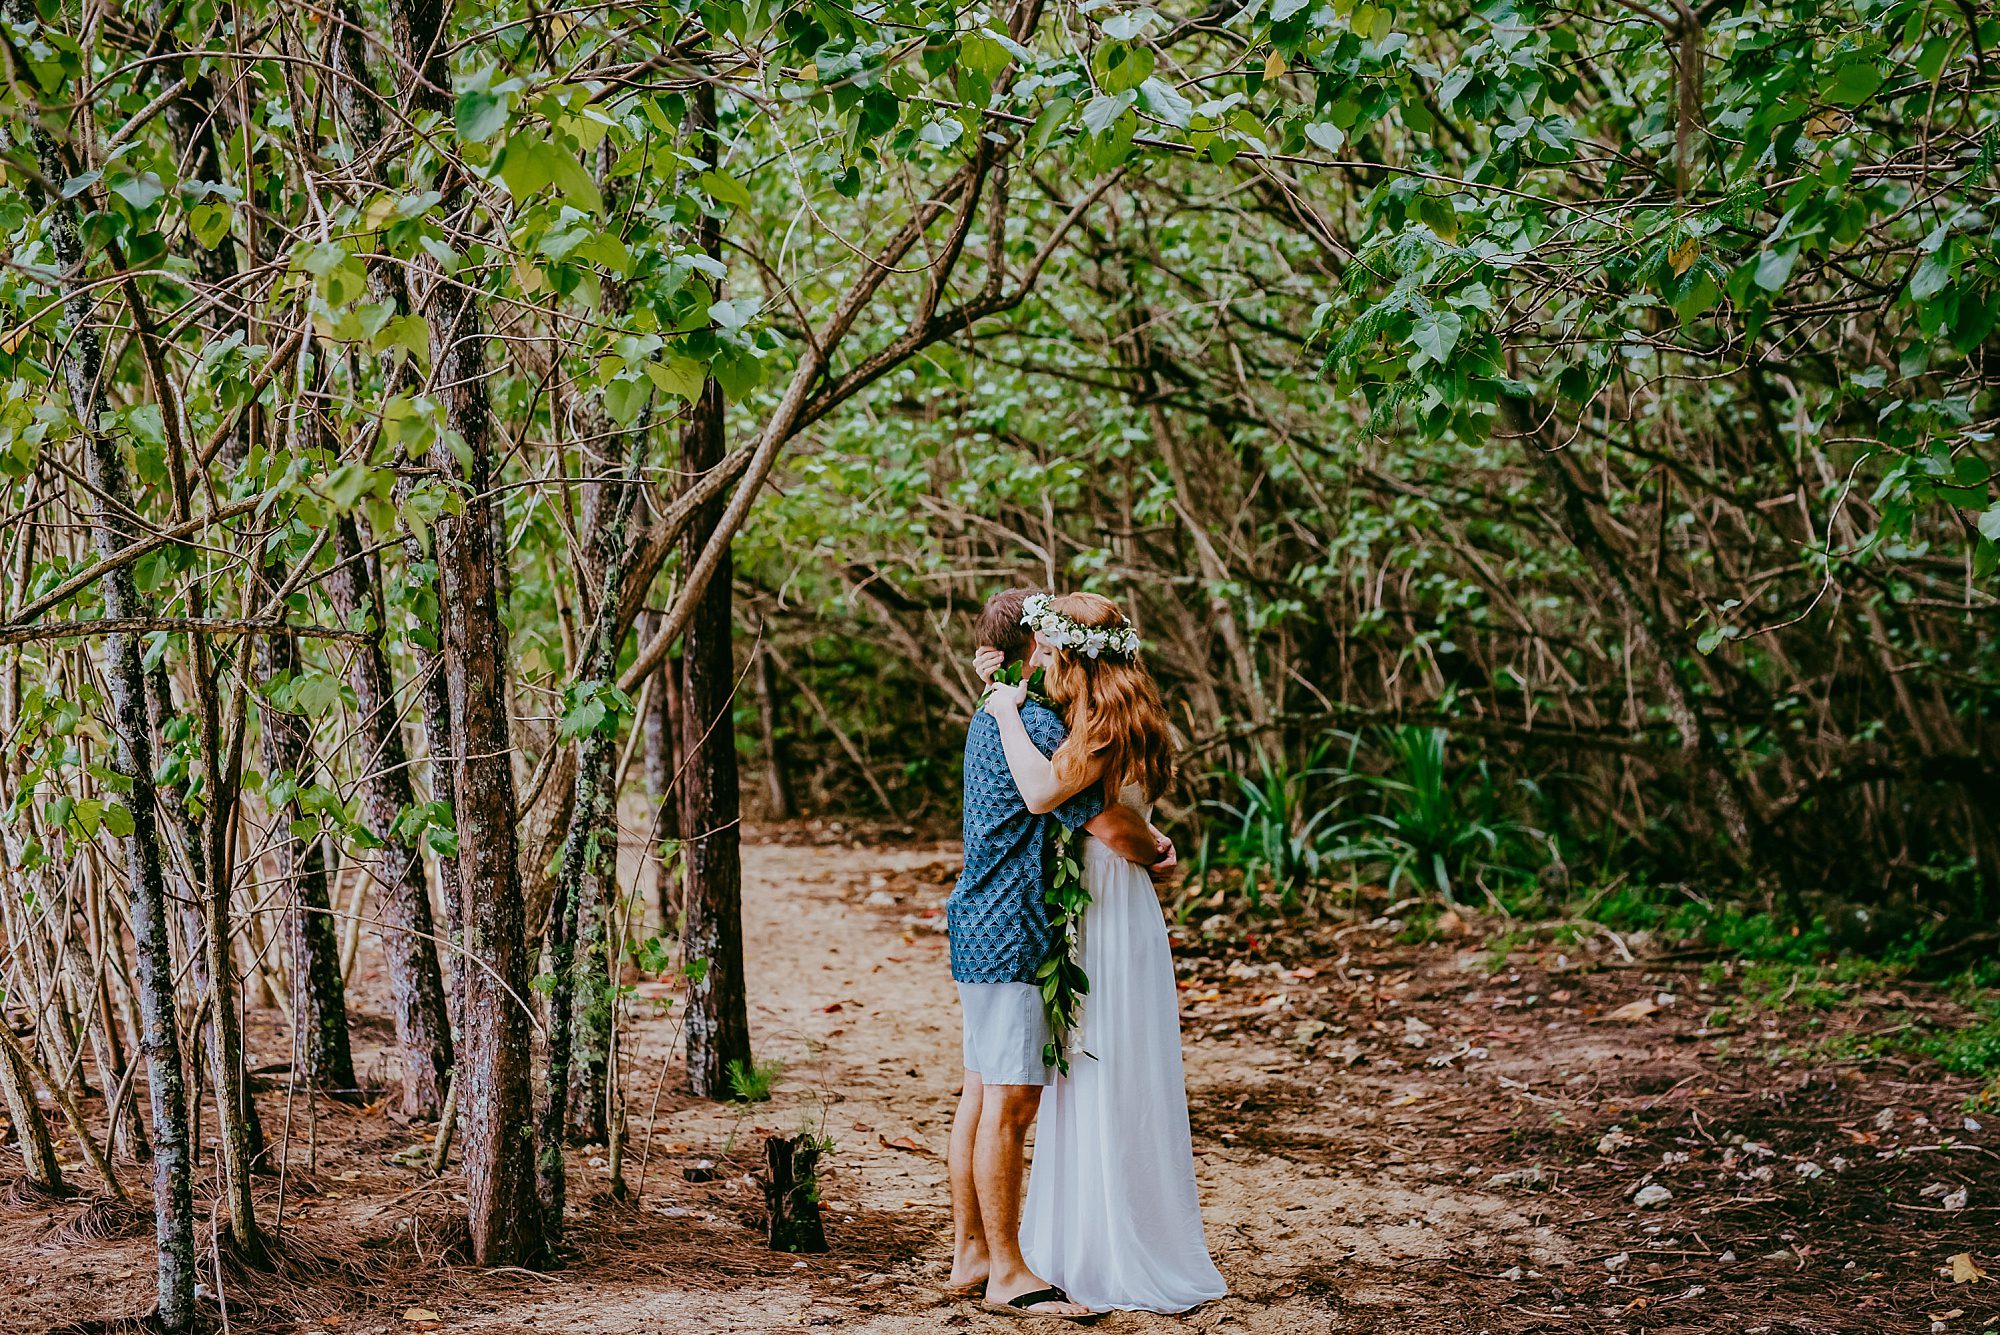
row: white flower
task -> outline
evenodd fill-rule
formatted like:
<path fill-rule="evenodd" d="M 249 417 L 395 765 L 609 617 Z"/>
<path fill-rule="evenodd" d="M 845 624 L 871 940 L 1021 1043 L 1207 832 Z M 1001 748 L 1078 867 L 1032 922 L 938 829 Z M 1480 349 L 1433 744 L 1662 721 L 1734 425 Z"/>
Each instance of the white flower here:
<path fill-rule="evenodd" d="M 1058 648 L 1073 649 L 1095 659 L 1107 652 L 1123 658 L 1135 658 L 1142 644 L 1135 630 L 1128 625 L 1109 627 L 1086 627 L 1057 611 L 1049 595 L 1037 594 L 1029 597 L 1024 604 L 1022 624 L 1039 634 L 1046 643 Z"/>

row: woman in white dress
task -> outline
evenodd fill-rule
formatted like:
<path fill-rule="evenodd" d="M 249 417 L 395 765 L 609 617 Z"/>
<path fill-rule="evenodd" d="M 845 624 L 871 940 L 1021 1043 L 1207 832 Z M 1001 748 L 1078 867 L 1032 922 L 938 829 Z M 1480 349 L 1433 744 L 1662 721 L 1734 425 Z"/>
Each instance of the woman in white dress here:
<path fill-rule="evenodd" d="M 1094 1312 L 1115 1309 L 1178 1312 L 1225 1295 L 1227 1286 L 1209 1256 L 1201 1221 L 1186 1103 L 1175 976 L 1163 916 L 1148 874 L 1093 839 L 1086 839 L 1081 860 L 1090 901 L 1081 932 L 1080 962 L 1090 983 L 1069 1054 L 1071 1070 L 1044 1091 L 1021 1235 L 1022 1250 L 1033 1271 Z M 998 721 L 1010 769 L 1030 810 L 1045 812 L 1093 785 L 1144 812 L 1173 779 L 1170 735 L 1158 689 L 1138 656 L 1138 639 L 1114 604 L 1096 594 L 1031 598 L 1023 621 L 1036 631 L 1035 665 L 1043 668 L 1047 692 L 1065 718 L 1069 733 L 1052 758 L 1041 755 L 1018 718 L 1025 687 L 997 686 L 985 705 Z"/>

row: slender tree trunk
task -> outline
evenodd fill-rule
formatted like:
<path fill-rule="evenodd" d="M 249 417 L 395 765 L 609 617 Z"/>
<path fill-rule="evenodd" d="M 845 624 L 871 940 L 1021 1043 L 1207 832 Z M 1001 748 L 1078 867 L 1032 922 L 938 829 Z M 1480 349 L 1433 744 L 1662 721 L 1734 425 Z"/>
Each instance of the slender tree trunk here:
<path fill-rule="evenodd" d="M 291 827 L 305 815 L 296 793 L 310 781 L 313 768 L 304 719 L 269 699 L 272 684 L 295 676 L 299 668 L 297 643 L 290 635 L 270 636 L 264 647 L 264 691 L 260 694 L 261 750 L 268 782 L 290 787 L 285 801 L 274 805 L 271 814 L 278 827 L 272 842 L 274 860 L 291 900 L 286 920 L 293 1025 L 302 1033 L 297 1052 L 305 1064 L 304 1076 L 313 1086 L 335 1097 L 351 1099 L 357 1094 L 339 953 L 339 940 L 328 889 L 328 874 L 322 840 L 294 835 Z M 274 586 L 283 583 L 275 570 L 265 576 Z"/>
<path fill-rule="evenodd" d="M 771 819 L 781 821 L 791 819 L 794 811 L 783 745 L 779 733 L 777 687 L 775 670 L 770 654 L 760 646 L 756 655 L 755 678 L 760 727 L 765 752 L 767 796 Z"/>
<path fill-rule="evenodd" d="M 464 511 L 438 525 L 439 600 L 446 610 L 443 671 L 449 699 L 454 810 L 466 965 L 459 973 L 462 1004 L 459 1057 L 462 1144 L 473 1255 L 481 1265 L 535 1264 L 544 1256 L 543 1221 L 534 1196 L 534 1130 L 530 1098 L 529 964 L 517 854 L 512 746 L 502 679 L 508 660 L 493 574 L 496 561 L 489 512 L 492 446 L 484 383 L 484 336 L 478 312 L 459 290 L 439 283 L 431 301 L 436 354 L 450 424 L 468 451 L 464 472 L 450 449 L 440 445 L 432 464 L 463 486 Z"/>
<path fill-rule="evenodd" d="M 729 1068 L 750 1069 L 751 1057 L 742 951 L 738 773 L 732 715 L 734 684 L 731 557 L 725 549 L 694 608 L 683 635 L 686 746 L 690 757 L 682 785 L 686 868 L 683 938 L 684 957 L 691 970 L 686 1013 L 686 1078 L 689 1091 L 712 1099 L 730 1094 Z M 720 387 L 711 377 L 695 405 L 682 435 L 682 474 L 691 479 L 718 465 L 724 454 L 725 404 Z M 714 86 L 704 81 L 690 98 L 689 117 L 698 155 L 712 157 L 716 119 Z M 696 564 L 723 514 L 723 503 L 703 505 L 682 542 L 683 572 Z M 698 230 L 699 247 L 713 258 L 722 252 L 718 220 L 704 215 Z"/>
<path fill-rule="evenodd" d="M 188 1331 L 195 1323 L 193 1210 L 187 1111 L 175 999 L 171 941 L 153 787 L 154 764 L 143 670 L 137 639 L 129 633 L 107 634 L 101 648 L 113 737 L 111 765 L 122 778 L 133 827 L 122 843 L 130 902 L 129 921 L 137 946 L 137 981 L 153 1128 L 158 1322 L 168 1332 Z M 88 295 L 76 290 L 83 260 L 73 202 L 51 200 L 49 240 L 62 280 L 67 329 L 57 341 L 76 418 L 86 433 L 84 463 L 91 494 L 93 545 L 104 561 L 138 536 L 120 508 L 132 500 L 120 443 L 95 429 L 101 413 L 102 350 Z M 108 571 L 100 583 L 104 617 L 115 619 L 147 615 L 128 565 Z M 37 124 L 31 132 L 43 177 L 60 182 L 74 175 L 54 140 Z M 34 6 L 13 0 L 16 17 L 32 22 Z"/>
<path fill-rule="evenodd" d="M 663 933 L 676 930 L 681 907 L 678 847 L 681 835 L 679 783 L 682 760 L 679 687 L 683 679 L 681 660 L 673 657 L 656 672 L 643 722 L 647 792 L 653 819 L 647 850 L 654 861 L 657 910 Z M 652 636 L 654 616 L 647 614 L 640 622 L 639 638 L 642 643 Z"/>
<path fill-rule="evenodd" d="M 438 1115 L 453 1059 L 452 1042 L 421 851 L 398 826 L 414 799 L 388 663 L 380 638 L 383 613 L 380 583 L 371 559 L 365 555 L 357 523 L 350 515 L 338 518 L 335 528 L 336 566 L 325 583 L 336 608 L 346 623 L 365 616 L 375 632 L 350 658 L 348 676 L 361 720 L 364 820 L 380 844 L 369 872 L 383 889 L 379 901 L 388 926 L 383 933 L 398 1041 L 402 1052 L 402 1111 L 412 1118 L 432 1118 Z"/>
<path fill-rule="evenodd" d="M 612 771 L 617 714 L 613 711 L 583 738 L 575 782 L 574 819 L 564 846 L 549 937 L 550 968 L 554 979 L 549 1008 L 548 1072 L 537 1146 L 538 1194 L 551 1240 L 560 1235 L 566 1189 L 563 1149 L 581 1098 L 586 1130 L 603 1135 L 604 1069 L 608 1056 L 611 995 L 604 950 L 605 922 L 616 885 L 615 776 Z M 617 608 L 627 554 L 625 533 L 641 481 L 650 417 L 644 414 L 633 429 L 622 487 L 602 520 L 604 561 L 594 628 L 582 679 L 608 691 L 613 686 L 619 643 Z M 576 951 L 580 922 L 589 914 L 585 950 Z M 580 992 L 583 1023 L 572 1028 L 572 1011 Z M 573 1064 L 584 1074 L 572 1087 Z"/>
<path fill-rule="evenodd" d="M 432 466 L 462 489 L 463 509 L 439 524 L 436 535 L 439 601 L 443 628 L 442 675 L 448 707 L 452 802 L 457 834 L 459 922 L 467 961 L 457 974 L 460 1003 L 457 1082 L 471 1247 L 481 1265 L 538 1264 L 545 1258 L 543 1216 L 536 1202 L 530 1072 L 529 963 L 517 853 L 515 784 L 506 696 L 507 644 L 500 614 L 491 499 L 494 447 L 485 383 L 485 336 L 480 313 L 469 292 L 448 282 L 435 281 L 428 300 L 437 387 L 465 461 L 442 441 L 432 455 Z M 447 111 L 452 101 L 443 32 L 449 7 L 440 0 L 398 0 L 395 32 L 407 77 L 403 101 L 415 112 Z M 440 186 L 452 200 L 462 195 L 462 182 L 447 178 Z"/>
<path fill-rule="evenodd" d="M 30 1072 L 9 1047 L 0 1048 L 0 1093 L 4 1098 L 17 1138 L 28 1179 L 44 1191 L 53 1195 L 64 1195 L 67 1191 L 46 1122 L 35 1095 Z"/>

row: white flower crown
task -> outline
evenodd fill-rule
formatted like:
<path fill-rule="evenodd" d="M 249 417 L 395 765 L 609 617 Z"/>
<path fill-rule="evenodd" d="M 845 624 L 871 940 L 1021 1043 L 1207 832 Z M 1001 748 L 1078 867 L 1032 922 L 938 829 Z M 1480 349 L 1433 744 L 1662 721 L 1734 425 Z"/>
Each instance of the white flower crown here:
<path fill-rule="evenodd" d="M 1085 626 L 1056 610 L 1049 594 L 1034 594 L 1025 600 L 1021 624 L 1035 632 L 1048 644 L 1082 653 L 1094 659 L 1105 653 L 1126 660 L 1135 659 L 1141 647 L 1141 639 L 1129 624 L 1112 627 Z"/>

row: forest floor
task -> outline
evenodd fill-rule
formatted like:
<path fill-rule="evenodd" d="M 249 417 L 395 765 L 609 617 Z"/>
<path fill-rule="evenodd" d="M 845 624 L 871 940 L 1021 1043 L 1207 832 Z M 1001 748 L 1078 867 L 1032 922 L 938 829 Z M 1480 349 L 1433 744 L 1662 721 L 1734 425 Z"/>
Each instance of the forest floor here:
<path fill-rule="evenodd" d="M 1098 1329 L 1271 1332 L 1967 1332 L 2000 1329 L 2000 1119 L 1964 1113 L 1976 1085 L 1918 1059 L 1838 1057 L 1893 1016 L 1951 1017 L 1953 1003 L 1937 990 L 1904 982 L 1819 1005 L 1754 1004 L 1713 958 L 1629 958 L 1622 939 L 1493 948 L 1453 917 L 1415 944 L 1393 919 L 1355 916 L 1273 938 L 1178 929 L 1191 1108 L 1208 1239 L 1233 1293 L 1182 1318 L 1113 1313 Z M 751 1332 L 824 1328 L 885 1334 L 1022 1328 L 942 1290 L 949 1229 L 943 1157 L 959 1073 L 957 1010 L 948 975 L 941 906 L 957 864 L 950 845 L 847 845 L 821 827 L 747 847 L 745 909 L 752 1026 L 760 1061 L 784 1062 L 770 1101 L 722 1108 L 676 1094 L 678 1025 L 663 988 L 644 986 L 627 1033 L 628 1199 L 609 1201 L 601 1149 L 573 1158 L 570 1263 L 551 1273 L 479 1271 L 458 1260 L 454 1178 L 426 1179 L 427 1128 L 402 1125 L 384 1109 L 293 1101 L 281 1269 L 261 1275 L 223 1263 L 211 1306 L 237 1332 Z M 0 1194 L 0 1329 L 24 1333 L 144 1311 L 151 1280 L 150 1225 L 102 1206 L 37 1201 L 17 1188 Z M 795 1259 L 763 1248 L 756 1182 L 763 1137 L 809 1126 L 837 1142 L 823 1175 L 830 1253 Z M 378 1012 L 356 1019 L 366 1072 L 382 1077 L 389 1032 Z M 274 1137 L 285 1123 L 283 1088 L 260 1098 Z M 267 1222 L 281 1189 L 275 1178 L 258 1188 Z M 258 1053 L 284 1045 L 273 1025 Z"/>

